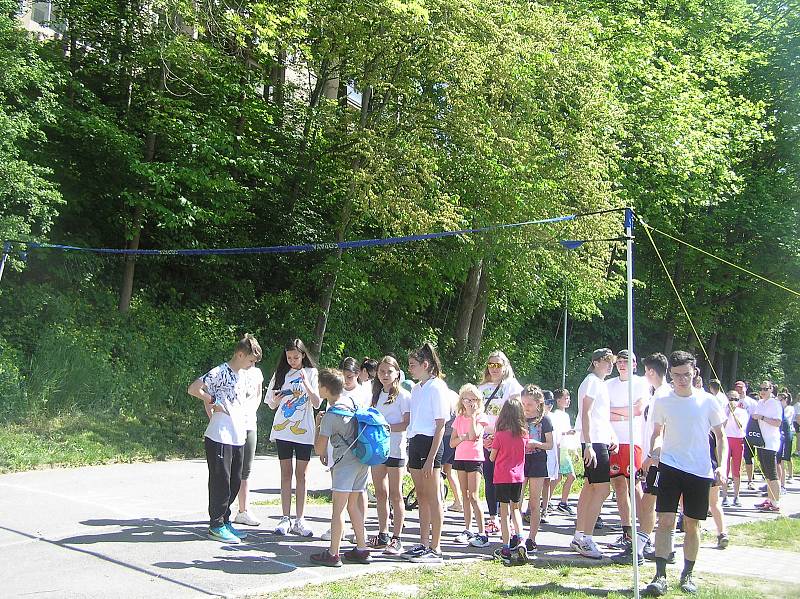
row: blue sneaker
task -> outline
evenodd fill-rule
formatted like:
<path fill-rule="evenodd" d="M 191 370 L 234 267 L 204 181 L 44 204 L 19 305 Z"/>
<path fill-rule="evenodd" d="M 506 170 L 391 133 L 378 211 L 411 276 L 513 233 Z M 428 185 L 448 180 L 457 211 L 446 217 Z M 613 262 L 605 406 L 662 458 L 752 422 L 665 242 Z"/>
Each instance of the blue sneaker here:
<path fill-rule="evenodd" d="M 209 539 L 231 544 L 237 544 L 241 543 L 240 538 L 228 530 L 228 529 L 225 525 L 217 527 L 212 527 L 208 529 L 207 536 Z"/>
<path fill-rule="evenodd" d="M 247 537 L 247 533 L 243 532 L 234 528 L 230 522 L 226 522 L 225 527 L 230 533 L 234 535 L 239 539 L 244 539 Z"/>

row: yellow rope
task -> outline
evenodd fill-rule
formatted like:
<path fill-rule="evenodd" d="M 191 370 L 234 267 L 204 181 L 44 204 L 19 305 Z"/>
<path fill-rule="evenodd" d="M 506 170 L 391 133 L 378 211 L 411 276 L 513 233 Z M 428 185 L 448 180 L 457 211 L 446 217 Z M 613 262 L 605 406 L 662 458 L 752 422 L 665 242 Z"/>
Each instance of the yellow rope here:
<path fill-rule="evenodd" d="M 650 232 L 651 227 L 642 222 L 640 218 L 640 222 L 644 225 L 644 229 L 660 262 L 676 296 L 683 310 L 689 324 L 696 337 L 715 379 L 719 379 L 713 364 L 697 331 L 687 309 L 664 261 L 658 249 Z M 744 440 L 749 447 L 754 459 L 754 463 L 758 463 L 758 467 L 763 473 L 763 469 L 758 458 L 757 452 L 745 435 Z M 741 430 L 742 428 L 735 416 L 734 417 Z M 686 244 L 692 247 L 690 244 Z"/>
<path fill-rule="evenodd" d="M 731 262 L 713 254 L 687 242 L 671 235 L 647 224 L 641 218 L 637 216 L 638 221 L 642 224 L 646 231 L 652 230 L 668 238 L 685 245 L 701 253 L 717 260 L 725 264 L 766 282 L 788 292 L 800 297 L 800 292 L 773 281 L 759 274 Z"/>
<path fill-rule="evenodd" d="M 645 226 L 644 229 L 666 274 L 667 277 L 673 289 L 690 326 L 695 335 L 715 378 L 719 379 L 712 362 L 707 352 L 699 334 L 693 322 L 677 288 L 661 255 L 653 239 L 648 226 Z"/>

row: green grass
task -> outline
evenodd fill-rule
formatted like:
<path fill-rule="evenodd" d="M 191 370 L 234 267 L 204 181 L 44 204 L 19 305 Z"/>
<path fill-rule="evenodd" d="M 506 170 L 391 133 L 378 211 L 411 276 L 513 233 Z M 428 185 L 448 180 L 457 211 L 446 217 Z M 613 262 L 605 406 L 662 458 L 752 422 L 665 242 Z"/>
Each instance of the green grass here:
<path fill-rule="evenodd" d="M 731 526 L 728 531 L 732 543 L 736 545 L 770 548 L 800 553 L 800 519 L 794 518 L 780 517 L 780 518 Z"/>
<path fill-rule="evenodd" d="M 601 596 L 613 598 L 630 597 L 631 569 L 612 566 L 585 568 L 575 568 L 567 566 L 548 568 L 518 567 L 507 568 L 494 561 L 487 561 L 433 569 L 424 568 L 357 577 L 321 585 L 311 585 L 290 591 L 295 599 L 343 599 L 379 596 L 389 599 L 416 597 L 423 599 L 453 598 L 470 599 L 497 597 L 539 597 L 543 599 L 556 599 L 560 598 L 581 599 Z M 796 597 L 800 594 L 800 586 L 770 583 L 766 580 L 724 577 L 697 573 L 694 578 L 700 586 L 699 599 L 750 599 Z M 677 588 L 673 576 L 671 592 L 666 597 L 686 597 Z M 653 574 L 653 568 L 644 568 L 642 572 L 642 581 L 649 580 Z M 286 595 L 282 593 L 261 597 L 267 599 Z"/>
<path fill-rule="evenodd" d="M 9 472 L 59 466 L 79 466 L 118 462 L 149 461 L 202 455 L 202 431 L 181 435 L 175 434 L 176 430 L 193 430 L 187 423 L 164 417 L 154 418 L 104 414 L 86 414 L 76 412 L 69 414 L 5 424 L 0 429 L 0 472 Z"/>

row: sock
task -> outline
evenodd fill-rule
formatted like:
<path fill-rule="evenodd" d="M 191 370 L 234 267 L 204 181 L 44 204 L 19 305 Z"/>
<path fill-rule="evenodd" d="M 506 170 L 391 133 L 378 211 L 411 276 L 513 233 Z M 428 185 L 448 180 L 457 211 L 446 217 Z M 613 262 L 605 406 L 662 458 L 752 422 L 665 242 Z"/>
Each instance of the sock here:
<path fill-rule="evenodd" d="M 655 561 L 656 563 L 656 576 L 661 577 L 661 576 L 666 577 L 667 562 L 667 558 L 659 558 L 657 557 Z"/>
<path fill-rule="evenodd" d="M 684 567 L 681 576 L 684 577 L 688 575 L 692 574 L 693 569 L 695 562 L 696 561 L 684 560 Z"/>
<path fill-rule="evenodd" d="M 589 539 L 587 540 L 592 540 L 593 538 L 593 536 L 589 534 L 590 535 L 584 534 L 584 538 Z"/>
<path fill-rule="evenodd" d="M 629 540 L 632 536 L 632 527 L 630 526 L 624 526 L 623 524 L 622 528 L 624 536 Z"/>
<path fill-rule="evenodd" d="M 574 540 L 576 541 L 580 541 L 585 536 L 583 532 L 577 531 L 576 531 L 574 535 Z"/>

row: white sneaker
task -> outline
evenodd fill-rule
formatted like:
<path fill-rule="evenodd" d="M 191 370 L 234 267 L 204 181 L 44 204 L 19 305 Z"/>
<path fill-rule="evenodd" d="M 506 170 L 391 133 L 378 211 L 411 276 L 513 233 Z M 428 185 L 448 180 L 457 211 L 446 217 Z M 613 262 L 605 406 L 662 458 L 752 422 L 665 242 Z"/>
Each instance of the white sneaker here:
<path fill-rule="evenodd" d="M 573 540 L 572 546 L 582 556 L 593 559 L 602 559 L 604 556 L 595 543 L 593 539 L 584 536 L 580 541 L 576 542 Z"/>
<path fill-rule="evenodd" d="M 292 522 L 290 516 L 283 516 L 274 531 L 275 534 L 283 536 L 287 535 L 292 527 Z"/>
<path fill-rule="evenodd" d="M 290 530 L 290 533 L 300 535 L 298 536 L 309 538 L 313 536 L 313 531 L 307 528 L 305 525 L 303 518 L 296 518 L 293 525 Z"/>
<path fill-rule="evenodd" d="M 235 518 L 234 517 L 234 522 L 237 523 L 252 526 L 258 526 L 262 523 L 258 519 L 253 516 L 248 510 L 244 512 L 238 512 Z"/>
<path fill-rule="evenodd" d="M 462 544 L 469 544 L 473 536 L 473 534 L 468 530 L 464 530 L 455 537 L 455 542 Z"/>
<path fill-rule="evenodd" d="M 324 532 L 320 538 L 325 541 L 330 541 L 332 537 L 332 533 L 330 528 Z M 340 540 L 345 540 L 344 530 L 342 533 L 342 539 Z"/>

